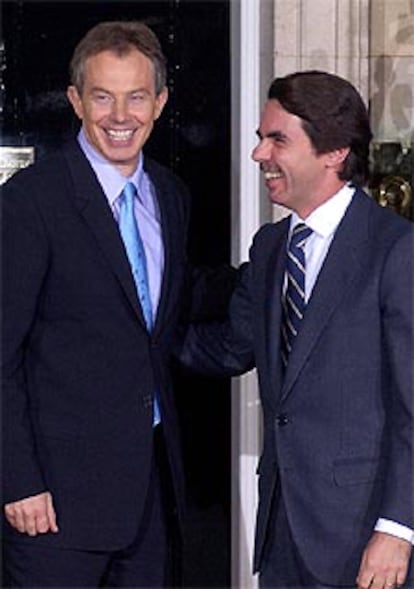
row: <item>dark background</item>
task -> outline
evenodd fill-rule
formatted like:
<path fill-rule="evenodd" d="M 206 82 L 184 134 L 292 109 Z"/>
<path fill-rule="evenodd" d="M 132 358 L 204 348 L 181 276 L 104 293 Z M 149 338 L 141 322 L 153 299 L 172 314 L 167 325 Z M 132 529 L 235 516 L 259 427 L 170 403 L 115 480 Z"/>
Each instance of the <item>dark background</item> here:
<path fill-rule="evenodd" d="M 230 258 L 230 10 L 230 0 L 108 1 L 74 1 L 2 0 L 3 46 L 1 50 L 2 146 L 34 146 L 36 160 L 51 151 L 68 136 L 77 132 L 78 124 L 64 95 L 68 84 L 68 65 L 75 45 L 89 28 L 99 21 L 121 19 L 142 19 L 157 33 L 168 60 L 169 101 L 144 151 L 159 161 L 173 168 L 189 185 L 193 198 L 189 251 L 194 264 L 216 267 L 227 263 Z M 230 383 L 191 376 L 176 368 L 176 387 L 182 430 L 184 454 L 190 499 L 189 517 L 185 529 L 184 584 L 188 587 L 230 586 Z"/>

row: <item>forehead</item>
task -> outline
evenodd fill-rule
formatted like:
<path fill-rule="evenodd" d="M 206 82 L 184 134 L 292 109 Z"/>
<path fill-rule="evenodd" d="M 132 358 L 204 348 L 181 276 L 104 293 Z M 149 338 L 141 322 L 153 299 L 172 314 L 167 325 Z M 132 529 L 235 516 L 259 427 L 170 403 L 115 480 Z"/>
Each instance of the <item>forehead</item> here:
<path fill-rule="evenodd" d="M 85 79 L 95 79 L 97 78 L 114 79 L 127 76 L 132 77 L 154 77 L 154 72 L 153 65 L 150 59 L 142 53 L 136 49 L 132 49 L 126 53 L 118 54 L 109 50 L 102 51 L 88 57 L 85 63 Z"/>
<path fill-rule="evenodd" d="M 305 134 L 302 127 L 302 120 L 297 116 L 284 109 L 280 102 L 275 99 L 271 99 L 265 102 L 261 115 L 260 126 L 259 130 L 262 137 L 275 132 L 283 132 L 286 136 L 301 134 Z"/>

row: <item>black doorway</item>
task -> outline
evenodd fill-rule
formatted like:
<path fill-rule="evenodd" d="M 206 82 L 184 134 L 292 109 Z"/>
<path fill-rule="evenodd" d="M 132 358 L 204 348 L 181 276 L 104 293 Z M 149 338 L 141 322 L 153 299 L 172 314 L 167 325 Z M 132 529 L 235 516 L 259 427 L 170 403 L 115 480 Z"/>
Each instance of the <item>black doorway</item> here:
<path fill-rule="evenodd" d="M 151 156 L 174 169 L 189 185 L 194 199 L 189 249 L 192 260 L 197 264 L 215 266 L 228 263 L 230 252 L 230 0 L 75 1 L 3 0 L 2 6 L 4 47 L 0 47 L 2 115 L 2 145 L 10 147 L 33 146 L 36 158 L 41 157 L 74 132 L 78 125 L 64 96 L 68 80 L 68 64 L 74 46 L 87 29 L 98 21 L 135 18 L 145 20 L 158 35 L 168 59 L 170 100 L 145 150 Z M 227 587 L 230 582 L 230 383 L 189 376 L 177 370 L 176 387 L 182 427 L 185 464 L 190 492 L 190 515 L 186 530 L 186 546 L 184 562 L 184 584 L 188 587 Z"/>

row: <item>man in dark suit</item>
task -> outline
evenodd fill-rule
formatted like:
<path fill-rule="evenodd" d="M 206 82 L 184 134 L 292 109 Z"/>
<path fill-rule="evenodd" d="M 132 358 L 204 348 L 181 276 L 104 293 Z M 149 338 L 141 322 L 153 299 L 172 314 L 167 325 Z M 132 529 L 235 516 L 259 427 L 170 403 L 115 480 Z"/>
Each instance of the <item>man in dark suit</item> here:
<path fill-rule="evenodd" d="M 79 42 L 72 59 L 68 97 L 82 124 L 78 137 L 53 155 L 20 172 L 3 187 L 2 201 L 3 213 L 3 328 L 2 359 L 4 550 L 4 586 L 57 587 L 129 586 L 160 587 L 168 584 L 172 514 L 182 495 L 178 434 L 169 373 L 170 352 L 182 300 L 186 260 L 186 238 L 188 218 L 188 194 L 184 184 L 169 171 L 143 155 L 142 149 L 167 101 L 165 60 L 155 34 L 141 22 L 111 22 L 98 24 Z M 144 249 L 152 325 L 147 324 L 119 226 L 125 205 L 122 194 L 127 181 L 136 193 L 132 209 Z"/>
<path fill-rule="evenodd" d="M 292 214 L 277 223 L 264 225 L 254 237 L 248 264 L 231 303 L 228 323 L 190 328 L 181 357 L 188 366 L 215 374 L 238 374 L 257 366 L 263 412 L 264 446 L 258 468 L 259 492 L 254 565 L 262 587 L 353 587 L 380 589 L 413 584 L 413 572 L 408 573 L 414 533 L 414 445 L 413 276 L 414 234 L 411 222 L 380 206 L 361 189 L 367 180 L 371 134 L 368 115 L 360 95 L 350 83 L 332 74 L 310 70 L 275 79 L 271 84 L 258 131 L 259 141 L 252 158 L 260 164 L 271 201 L 289 208 Z M 300 231 L 299 244 L 293 243 Z"/>

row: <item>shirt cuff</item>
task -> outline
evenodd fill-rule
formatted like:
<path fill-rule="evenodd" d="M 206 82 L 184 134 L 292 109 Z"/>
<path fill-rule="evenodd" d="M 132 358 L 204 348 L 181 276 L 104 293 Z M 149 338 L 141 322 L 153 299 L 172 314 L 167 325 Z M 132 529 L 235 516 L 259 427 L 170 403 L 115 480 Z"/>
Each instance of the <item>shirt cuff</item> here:
<path fill-rule="evenodd" d="M 405 540 L 409 542 L 414 545 L 414 530 L 408 527 L 393 521 L 383 518 L 378 518 L 375 528 L 376 531 L 383 532 L 397 537 Z"/>

